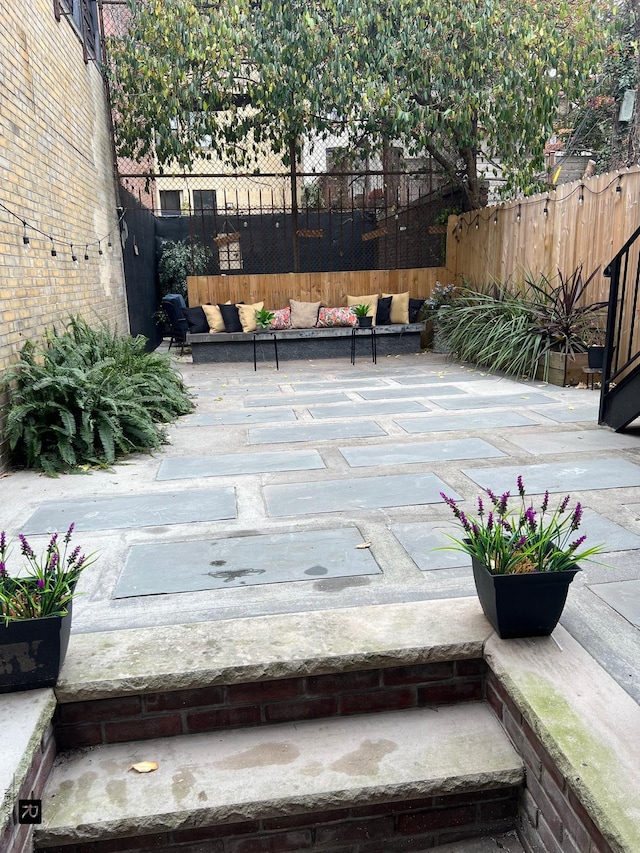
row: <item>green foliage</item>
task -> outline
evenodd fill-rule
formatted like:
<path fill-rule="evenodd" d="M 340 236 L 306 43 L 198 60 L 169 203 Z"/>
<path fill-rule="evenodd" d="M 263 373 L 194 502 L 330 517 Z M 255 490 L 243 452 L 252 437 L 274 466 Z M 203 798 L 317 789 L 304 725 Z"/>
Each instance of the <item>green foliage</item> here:
<path fill-rule="evenodd" d="M 549 491 L 545 493 L 538 510 L 527 499 L 522 477 L 517 477 L 518 507 L 515 511 L 509 508 L 510 491 L 498 497 L 490 489 L 484 490 L 492 506 L 485 508 L 483 497 L 478 497 L 477 516 L 470 516 L 460 509 L 453 499 L 441 492 L 441 496 L 463 529 L 463 539 L 450 537 L 455 544 L 453 549 L 464 551 L 481 562 L 491 574 L 498 575 L 535 572 L 557 572 L 574 568 L 578 563 L 603 550 L 603 546 L 599 545 L 579 550 L 587 536 L 576 536 L 582 520 L 583 510 L 579 501 L 573 509 L 569 507 L 569 495 L 554 509 L 549 508 Z"/>
<path fill-rule="evenodd" d="M 171 293 L 176 293 L 182 295 L 186 302 L 188 297 L 187 286 L 187 275 L 205 275 L 211 255 L 210 250 L 199 244 L 186 241 L 173 241 L 163 240 L 161 248 L 161 255 L 158 265 L 158 274 L 162 296 Z"/>
<path fill-rule="evenodd" d="M 260 309 L 256 309 L 255 314 L 257 327 L 263 329 L 269 329 L 271 322 L 275 316 L 274 312 L 264 308 Z"/>
<path fill-rule="evenodd" d="M 197 158 L 215 153 L 233 164 L 247 161 L 264 142 L 288 164 L 299 151 L 302 138 L 346 130 L 358 154 L 398 139 L 412 153 L 428 151 L 455 186 L 463 191 L 467 209 L 480 205 L 479 150 L 504 169 L 506 191 L 533 189 L 543 166 L 543 151 L 557 113 L 560 96 L 582 102 L 600 67 L 610 14 L 606 0 L 466 0 L 388 0 L 383 5 L 373 0 L 224 0 L 215 4 L 197 4 L 191 0 L 128 0 L 132 22 L 126 34 L 108 39 L 108 62 L 119 155 L 138 159 L 156 157 L 161 169 L 171 162 L 188 169 Z"/>
<path fill-rule="evenodd" d="M 158 426 L 192 410 L 193 406 L 181 378 L 172 366 L 168 356 L 145 352 L 146 339 L 142 337 L 119 336 L 104 324 L 95 329 L 80 317 L 71 317 L 63 333 L 48 329 L 41 344 L 27 341 L 21 352 L 19 363 L 7 371 L 4 380 L 10 395 L 5 434 L 16 463 L 52 474 L 88 466 L 110 466 L 117 458 L 134 451 L 150 451 L 159 447 L 165 440 L 164 430 Z"/>
<path fill-rule="evenodd" d="M 371 306 L 368 304 L 358 304 L 352 307 L 352 313 L 359 317 L 365 317 L 367 316 Z"/>

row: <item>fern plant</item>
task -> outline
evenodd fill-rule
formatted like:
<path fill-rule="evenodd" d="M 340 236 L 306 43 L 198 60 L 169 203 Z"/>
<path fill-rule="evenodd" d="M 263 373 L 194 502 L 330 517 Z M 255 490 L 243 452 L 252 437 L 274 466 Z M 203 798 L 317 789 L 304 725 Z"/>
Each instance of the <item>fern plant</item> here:
<path fill-rule="evenodd" d="M 20 361 L 6 372 L 4 381 L 9 391 L 9 405 L 5 434 L 16 463 L 41 470 L 51 475 L 83 466 L 109 466 L 119 458 L 134 451 L 153 451 L 167 439 L 162 425 L 194 409 L 186 387 L 167 356 L 145 351 L 146 338 L 117 335 L 105 323 L 93 328 L 82 317 L 72 317 L 61 334 L 55 328 L 46 331 L 42 343 L 27 342 L 20 353 Z"/>

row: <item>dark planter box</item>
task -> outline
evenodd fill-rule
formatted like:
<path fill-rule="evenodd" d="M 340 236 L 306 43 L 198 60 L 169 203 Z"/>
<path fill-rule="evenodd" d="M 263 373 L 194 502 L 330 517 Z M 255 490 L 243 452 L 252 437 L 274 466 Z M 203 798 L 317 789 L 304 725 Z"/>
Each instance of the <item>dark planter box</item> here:
<path fill-rule="evenodd" d="M 603 368 L 604 354 L 604 346 L 592 346 L 588 348 L 588 368 L 601 369 Z"/>
<path fill-rule="evenodd" d="M 566 601 L 568 588 L 579 568 L 558 572 L 542 572 L 501 575 L 493 575 L 472 556 L 474 579 L 480 603 L 487 618 L 502 639 L 542 636 L 549 636 L 557 625 Z"/>
<path fill-rule="evenodd" d="M 371 328 L 373 321 L 373 317 L 369 317 L 365 316 L 366 317 L 358 317 L 358 326 L 361 328 Z"/>
<path fill-rule="evenodd" d="M 4 693 L 55 686 L 68 646 L 72 616 L 70 601 L 67 616 L 54 616 L 11 622 L 7 625 L 0 621 L 0 693 Z"/>

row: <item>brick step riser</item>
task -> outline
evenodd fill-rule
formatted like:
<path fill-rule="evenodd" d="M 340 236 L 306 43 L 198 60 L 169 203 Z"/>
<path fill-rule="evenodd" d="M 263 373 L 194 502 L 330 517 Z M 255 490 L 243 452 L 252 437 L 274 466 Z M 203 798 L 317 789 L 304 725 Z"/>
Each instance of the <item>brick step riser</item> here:
<path fill-rule="evenodd" d="M 57 746 L 60 750 L 131 741 L 277 723 L 450 704 L 484 699 L 486 666 L 482 658 L 345 672 L 257 682 L 227 684 L 62 703 L 58 705 L 54 722 Z"/>
<path fill-rule="evenodd" d="M 152 851 L 167 853 L 287 853 L 311 850 L 321 853 L 393 853 L 397 851 L 420 851 L 456 841 L 504 833 L 516 827 L 519 788 L 510 787 L 466 793 L 334 810 L 259 819 L 221 826 L 201 827 L 151 835 L 90 842 L 61 846 L 37 848 L 39 853 L 148 853 Z"/>

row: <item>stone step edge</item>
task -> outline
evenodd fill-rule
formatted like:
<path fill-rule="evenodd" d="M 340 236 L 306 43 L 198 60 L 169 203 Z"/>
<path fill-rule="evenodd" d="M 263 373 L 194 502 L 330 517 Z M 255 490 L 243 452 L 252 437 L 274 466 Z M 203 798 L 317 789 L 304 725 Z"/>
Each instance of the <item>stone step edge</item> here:
<path fill-rule="evenodd" d="M 69 649 L 55 691 L 59 703 L 189 688 L 359 670 L 371 668 L 483 657 L 483 644 L 493 632 L 475 597 L 456 599 L 421 601 L 243 618 L 212 623 L 206 622 L 71 635 Z"/>
<path fill-rule="evenodd" d="M 434 710 L 429 708 L 322 720 L 101 746 L 58 758 L 43 797 L 44 823 L 36 829 L 37 848 L 198 828 L 443 795 L 519 787 L 524 781 L 523 764 L 490 708 L 485 703 L 468 703 Z M 138 775 L 130 766 L 144 760 L 158 762 L 157 771 Z"/>

